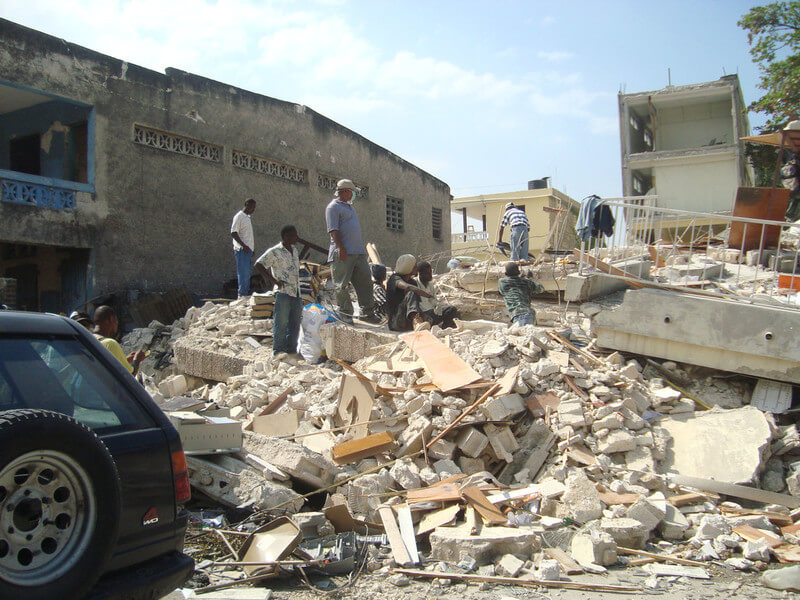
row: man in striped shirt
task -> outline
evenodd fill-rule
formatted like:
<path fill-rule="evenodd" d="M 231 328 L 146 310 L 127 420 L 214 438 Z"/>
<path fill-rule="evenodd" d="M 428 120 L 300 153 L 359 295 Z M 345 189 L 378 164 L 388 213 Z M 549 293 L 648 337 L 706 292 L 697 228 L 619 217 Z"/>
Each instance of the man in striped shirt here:
<path fill-rule="evenodd" d="M 510 232 L 511 261 L 527 260 L 529 251 L 529 231 L 530 227 L 528 219 L 524 211 L 518 208 L 510 201 L 505 207 L 505 212 L 501 221 L 498 236 L 498 243 L 502 242 L 503 234 L 505 227 L 510 226 L 511 234 Z"/>

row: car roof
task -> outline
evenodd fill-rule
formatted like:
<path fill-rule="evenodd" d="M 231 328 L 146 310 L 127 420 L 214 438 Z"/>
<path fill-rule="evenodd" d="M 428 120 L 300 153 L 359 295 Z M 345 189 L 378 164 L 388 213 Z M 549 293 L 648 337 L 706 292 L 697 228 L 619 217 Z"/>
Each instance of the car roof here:
<path fill-rule="evenodd" d="M 53 314 L 6 310 L 0 310 L 0 334 L 23 334 L 46 335 L 74 335 L 78 324 L 72 322 L 68 318 Z"/>

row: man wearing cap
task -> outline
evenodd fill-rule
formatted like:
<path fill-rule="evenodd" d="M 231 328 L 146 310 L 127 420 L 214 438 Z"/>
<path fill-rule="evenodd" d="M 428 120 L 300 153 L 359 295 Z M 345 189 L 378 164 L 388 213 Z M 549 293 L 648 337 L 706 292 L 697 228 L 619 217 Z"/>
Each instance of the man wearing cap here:
<path fill-rule="evenodd" d="M 420 298 L 431 298 L 429 293 L 415 285 L 414 278 L 417 273 L 416 259 L 413 255 L 407 254 L 399 257 L 396 263 L 395 271 L 388 280 L 387 287 L 387 314 L 389 321 L 388 325 L 390 330 L 397 331 L 409 331 L 415 328 L 423 327 L 426 322 L 422 314 L 422 310 L 420 306 Z"/>
<path fill-rule="evenodd" d="M 254 236 L 251 217 L 256 207 L 256 201 L 252 198 L 246 200 L 243 209 L 237 212 L 233 219 L 231 227 L 231 234 L 237 270 L 238 288 L 238 297 L 248 296 L 250 292 L 250 280 L 252 268 L 252 258 L 254 250 Z"/>
<path fill-rule="evenodd" d="M 91 319 L 87 313 L 80 311 L 74 311 L 70 314 L 69 318 L 81 324 L 85 328 L 91 332 L 93 328 L 93 323 Z"/>
<path fill-rule="evenodd" d="M 506 226 L 510 226 L 511 231 L 510 235 L 511 261 L 527 260 L 529 252 L 529 231 L 530 227 L 528 219 L 525 212 L 517 207 L 511 201 L 505 205 L 505 212 L 501 221 L 498 234 L 498 244 L 502 242 L 503 233 Z"/>
<path fill-rule="evenodd" d="M 348 284 L 352 284 L 355 289 L 360 309 L 360 319 L 370 323 L 377 323 L 381 321 L 374 313 L 374 301 L 371 276 L 358 218 L 352 205 L 356 187 L 350 179 L 342 179 L 337 182 L 337 189 L 331 202 L 327 205 L 325 213 L 327 229 L 331 238 L 328 260 L 331 264 L 332 276 L 337 294 L 336 299 L 340 318 L 345 322 L 352 323 L 353 307 L 349 294 Z"/>

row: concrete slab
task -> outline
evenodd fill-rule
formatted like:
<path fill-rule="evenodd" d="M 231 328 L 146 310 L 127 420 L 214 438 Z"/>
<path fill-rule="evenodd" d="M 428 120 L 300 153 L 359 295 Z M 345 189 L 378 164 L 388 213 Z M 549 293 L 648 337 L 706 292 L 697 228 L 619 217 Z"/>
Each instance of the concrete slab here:
<path fill-rule="evenodd" d="M 774 380 L 800 383 L 800 311 L 791 308 L 752 304 L 741 301 L 653 289 L 626 290 L 622 303 L 614 309 L 605 310 L 594 317 L 592 325 L 600 347 L 651 356 Z"/>
<path fill-rule="evenodd" d="M 479 565 L 489 564 L 505 554 L 529 556 L 539 548 L 538 536 L 531 527 L 518 527 L 514 528 L 501 526 L 480 527 L 475 535 L 470 534 L 470 525 L 466 523 L 456 527 L 439 527 L 430 534 L 431 559 L 456 564 L 468 557 L 474 558 Z"/>
<path fill-rule="evenodd" d="M 681 414 L 662 419 L 659 423 L 672 437 L 661 465 L 664 472 L 673 472 L 688 476 L 724 482 L 745 484 L 755 480 L 768 454 L 772 435 L 769 423 L 762 412 L 750 405 L 738 409 L 728 410 L 717 409 L 703 413 Z"/>
<path fill-rule="evenodd" d="M 608 295 L 617 291 L 626 289 L 628 285 L 621 279 L 602 273 L 580 274 L 571 274 L 566 277 L 566 286 L 564 299 L 568 301 L 584 301 Z M 613 266 L 642 279 L 650 279 L 649 272 L 653 261 L 642 259 L 613 263 Z"/>
<path fill-rule="evenodd" d="M 178 370 L 188 375 L 220 382 L 224 382 L 230 377 L 242 374 L 245 366 L 253 362 L 223 352 L 210 350 L 198 345 L 196 339 L 185 337 L 176 341 L 173 347 L 176 366 Z"/>

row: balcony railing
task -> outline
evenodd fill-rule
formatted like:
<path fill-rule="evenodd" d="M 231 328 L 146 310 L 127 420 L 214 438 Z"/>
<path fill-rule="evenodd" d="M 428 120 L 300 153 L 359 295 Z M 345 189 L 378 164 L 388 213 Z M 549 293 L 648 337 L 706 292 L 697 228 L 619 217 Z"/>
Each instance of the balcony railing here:
<path fill-rule="evenodd" d="M 46 178 L 21 174 L 17 177 L 7 177 L 11 172 L 5 171 L 0 174 L 0 201 L 17 204 L 61 210 L 76 210 L 76 190 L 50 183 Z M 41 183 L 31 180 L 41 180 Z"/>
<path fill-rule="evenodd" d="M 481 232 L 453 233 L 452 236 L 452 243 L 482 242 L 489 240 L 489 232 L 483 231 Z"/>

